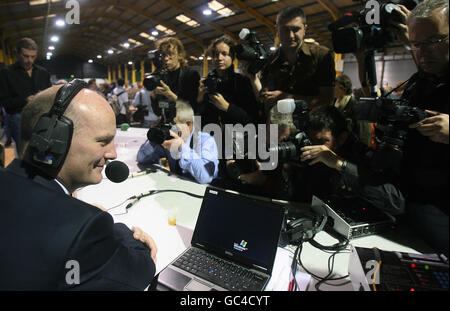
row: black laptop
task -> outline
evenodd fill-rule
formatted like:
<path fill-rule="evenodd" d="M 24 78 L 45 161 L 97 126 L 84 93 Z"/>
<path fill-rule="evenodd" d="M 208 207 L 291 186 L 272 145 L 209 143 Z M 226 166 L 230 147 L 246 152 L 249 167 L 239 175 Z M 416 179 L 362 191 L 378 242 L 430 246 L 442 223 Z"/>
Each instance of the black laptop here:
<path fill-rule="evenodd" d="M 159 274 L 158 282 L 165 287 L 175 291 L 192 290 L 243 290 L 260 291 L 264 289 L 270 278 L 276 253 L 284 215 L 284 207 L 261 198 L 249 197 L 234 192 L 207 187 L 205 193 L 190 246 L 187 250 Z"/>

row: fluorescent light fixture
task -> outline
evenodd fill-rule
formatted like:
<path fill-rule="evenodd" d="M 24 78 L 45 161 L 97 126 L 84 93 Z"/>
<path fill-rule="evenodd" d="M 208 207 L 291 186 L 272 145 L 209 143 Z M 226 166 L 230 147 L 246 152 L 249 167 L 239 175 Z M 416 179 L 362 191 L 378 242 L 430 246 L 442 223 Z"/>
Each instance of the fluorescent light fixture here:
<path fill-rule="evenodd" d="M 48 56 L 52 56 L 53 55 L 52 52 L 47 52 L 46 56 L 47 55 Z"/>
<path fill-rule="evenodd" d="M 202 60 L 205 58 L 202 56 L 201 56 L 197 59 Z"/>
<path fill-rule="evenodd" d="M 57 36 L 53 36 L 49 39 L 53 42 L 58 42 L 59 41 L 59 37 Z"/>
<path fill-rule="evenodd" d="M 164 32 L 168 29 L 164 26 L 159 24 L 156 26 L 155 27 L 156 29 L 160 31 Z"/>
<path fill-rule="evenodd" d="M 154 36 L 158 36 L 159 34 L 159 32 L 155 30 L 150 33 Z"/>
<path fill-rule="evenodd" d="M 127 42 L 126 42 L 122 45 L 126 48 L 129 48 L 130 46 L 131 45 Z"/>
<path fill-rule="evenodd" d="M 228 8 L 224 8 L 222 9 L 217 11 L 217 13 L 223 16 L 229 16 L 234 14 L 234 12 Z"/>
<path fill-rule="evenodd" d="M 113 54 L 115 52 L 111 49 L 110 49 L 106 52 L 109 54 Z"/>
<path fill-rule="evenodd" d="M 102 58 L 102 55 L 97 55 L 97 58 L 100 59 Z"/>
<path fill-rule="evenodd" d="M 58 19 L 57 21 L 56 19 L 55 25 L 59 27 L 64 27 L 65 25 L 66 24 L 64 20 L 60 19 Z"/>
<path fill-rule="evenodd" d="M 273 46 L 271 46 L 270 49 L 271 51 L 275 51 L 277 49 Z"/>
<path fill-rule="evenodd" d="M 204 15 L 208 16 L 212 14 L 212 11 L 210 9 L 207 9 L 203 10 L 203 15 Z"/>
<path fill-rule="evenodd" d="M 208 55 L 207 60 L 211 60 L 213 59 L 209 56 Z"/>
<path fill-rule="evenodd" d="M 45 4 L 50 1 L 44 0 L 30 0 L 29 3 L 30 6 L 40 5 Z M 52 3 L 60 2 L 60 0 L 51 0 Z"/>
<path fill-rule="evenodd" d="M 144 32 L 142 32 L 139 34 L 142 38 L 143 37 L 148 39 L 150 36 L 150 35 Z"/>
<path fill-rule="evenodd" d="M 224 6 L 224 5 L 217 1 L 214 0 L 210 2 L 209 1 L 208 6 L 209 8 L 215 11 L 217 11 L 225 7 Z"/>
<path fill-rule="evenodd" d="M 129 60 L 128 65 L 132 65 L 133 64 L 131 60 L 130 62 Z"/>
<path fill-rule="evenodd" d="M 93 63 L 93 61 L 94 60 L 90 59 L 89 58 L 88 63 Z"/>
<path fill-rule="evenodd" d="M 176 19 L 184 23 L 185 23 L 191 20 L 190 18 L 182 14 L 181 14 L 177 16 L 176 15 Z"/>
<path fill-rule="evenodd" d="M 55 50 L 55 47 L 53 46 L 49 46 L 48 49 L 51 50 Z"/>

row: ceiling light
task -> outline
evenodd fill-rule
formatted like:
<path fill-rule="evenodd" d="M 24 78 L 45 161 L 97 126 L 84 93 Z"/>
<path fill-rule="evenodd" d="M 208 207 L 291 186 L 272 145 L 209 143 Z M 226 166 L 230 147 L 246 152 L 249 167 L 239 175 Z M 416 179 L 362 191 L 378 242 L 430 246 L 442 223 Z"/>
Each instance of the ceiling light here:
<path fill-rule="evenodd" d="M 197 59 L 202 60 L 205 58 L 202 56 L 201 56 Z"/>
<path fill-rule="evenodd" d="M 53 55 L 52 52 L 47 52 L 46 56 L 47 55 L 48 56 L 52 56 Z"/>
<path fill-rule="evenodd" d="M 49 46 L 48 49 L 51 50 L 55 50 L 55 47 L 53 46 Z"/>
<path fill-rule="evenodd" d="M 275 51 L 277 49 L 273 46 L 271 46 L 270 49 L 271 51 Z"/>
<path fill-rule="evenodd" d="M 209 8 L 215 11 L 217 11 L 225 7 L 224 6 L 224 5 L 219 2 L 214 0 L 214 1 L 209 2 L 208 4 Z"/>
<path fill-rule="evenodd" d="M 47 55 L 46 58 L 47 60 L 51 60 L 51 56 Z"/>
<path fill-rule="evenodd" d="M 151 34 L 154 36 L 158 36 L 159 34 L 159 32 L 155 30 L 154 31 L 153 30 Z"/>
<path fill-rule="evenodd" d="M 97 55 L 97 58 L 100 59 L 102 58 L 102 55 Z"/>
<path fill-rule="evenodd" d="M 207 9 L 203 10 L 203 15 L 206 15 L 207 16 L 212 14 L 212 11 L 210 9 Z"/>
<path fill-rule="evenodd" d="M 131 60 L 130 62 L 129 60 L 128 65 L 132 65 L 133 64 Z"/>
<path fill-rule="evenodd" d="M 94 60 L 90 59 L 89 58 L 88 63 L 93 63 L 93 61 Z"/>
<path fill-rule="evenodd" d="M 126 48 L 129 48 L 130 46 L 131 45 L 127 42 L 126 42 L 122 45 Z"/>
<path fill-rule="evenodd" d="M 60 27 L 64 27 L 65 25 L 65 21 L 61 19 L 57 19 L 59 20 L 56 20 L 55 25 L 56 23 L 56 26 Z"/>
<path fill-rule="evenodd" d="M 110 48 L 107 52 L 109 53 L 107 54 L 112 54 L 115 52 L 111 49 Z"/>
<path fill-rule="evenodd" d="M 59 37 L 57 36 L 53 36 L 49 39 L 53 42 L 58 42 L 59 41 Z"/>

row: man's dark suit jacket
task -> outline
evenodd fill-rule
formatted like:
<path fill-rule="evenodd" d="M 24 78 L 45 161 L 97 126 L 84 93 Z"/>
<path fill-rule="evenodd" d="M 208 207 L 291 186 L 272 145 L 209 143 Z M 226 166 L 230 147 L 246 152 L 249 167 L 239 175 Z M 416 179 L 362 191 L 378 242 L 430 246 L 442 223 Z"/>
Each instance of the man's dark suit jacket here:
<path fill-rule="evenodd" d="M 33 178 L 28 175 L 28 171 L 19 160 L 14 160 L 8 168 L 0 170 L 0 290 L 143 290 L 149 285 L 155 273 L 155 266 L 150 256 L 150 251 L 142 242 L 134 240 L 132 231 L 122 223 L 114 224 L 112 217 L 98 208 L 66 195 L 61 187 L 54 181 L 37 176 Z M 80 271 L 80 284 L 73 284 L 75 269 L 72 260 L 78 261 Z"/>

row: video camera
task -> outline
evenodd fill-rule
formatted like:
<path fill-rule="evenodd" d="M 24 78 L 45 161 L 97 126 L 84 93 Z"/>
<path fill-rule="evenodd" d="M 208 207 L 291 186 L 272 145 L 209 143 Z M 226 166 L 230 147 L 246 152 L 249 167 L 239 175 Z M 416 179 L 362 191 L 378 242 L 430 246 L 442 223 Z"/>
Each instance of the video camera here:
<path fill-rule="evenodd" d="M 387 29 L 393 21 L 400 21 L 400 14 L 396 10 L 399 4 L 403 5 L 411 10 L 418 4 L 420 0 L 394 0 L 381 4 L 374 0 L 364 0 L 361 2 L 366 2 L 365 8 L 358 12 L 346 13 L 343 17 L 327 26 L 332 33 L 332 40 L 335 53 L 353 53 L 365 49 L 379 50 L 386 47 L 396 39 L 395 33 Z M 345 28 L 344 27 L 351 24 L 356 24 L 356 26 Z"/>
<path fill-rule="evenodd" d="M 161 61 L 162 55 L 160 51 L 158 50 L 152 50 L 147 53 L 148 57 L 153 63 L 156 69 L 148 76 L 144 78 L 143 84 L 146 89 L 150 91 L 153 91 L 156 87 L 161 86 L 161 81 L 167 82 L 168 78 L 168 71 L 164 69 Z"/>
<path fill-rule="evenodd" d="M 263 44 L 259 40 L 254 32 L 244 27 L 239 34 L 240 39 L 247 41 L 248 45 L 239 44 L 234 47 L 237 59 L 249 62 L 247 70 L 250 74 L 255 74 L 262 70 L 266 63 L 268 59 L 268 54 Z"/>
<path fill-rule="evenodd" d="M 403 147 L 409 125 L 421 121 L 429 116 L 424 111 L 416 107 L 409 106 L 408 100 L 399 100 L 387 98 L 371 98 L 361 97 L 355 108 L 355 119 L 371 122 L 384 126 L 383 135 L 377 143 L 376 151 L 373 155 L 371 164 L 374 169 L 380 171 L 384 170 L 388 168 L 399 169 L 401 164 L 401 160 L 403 155 Z"/>
<path fill-rule="evenodd" d="M 175 131 L 173 132 L 178 132 L 178 128 L 177 128 L 176 124 L 168 123 L 170 124 L 161 124 L 155 127 L 151 127 L 148 131 L 147 133 L 147 137 L 150 143 L 153 147 L 157 145 L 161 145 L 164 141 L 169 140 L 174 138 L 174 137 L 170 135 L 170 130 Z"/>

